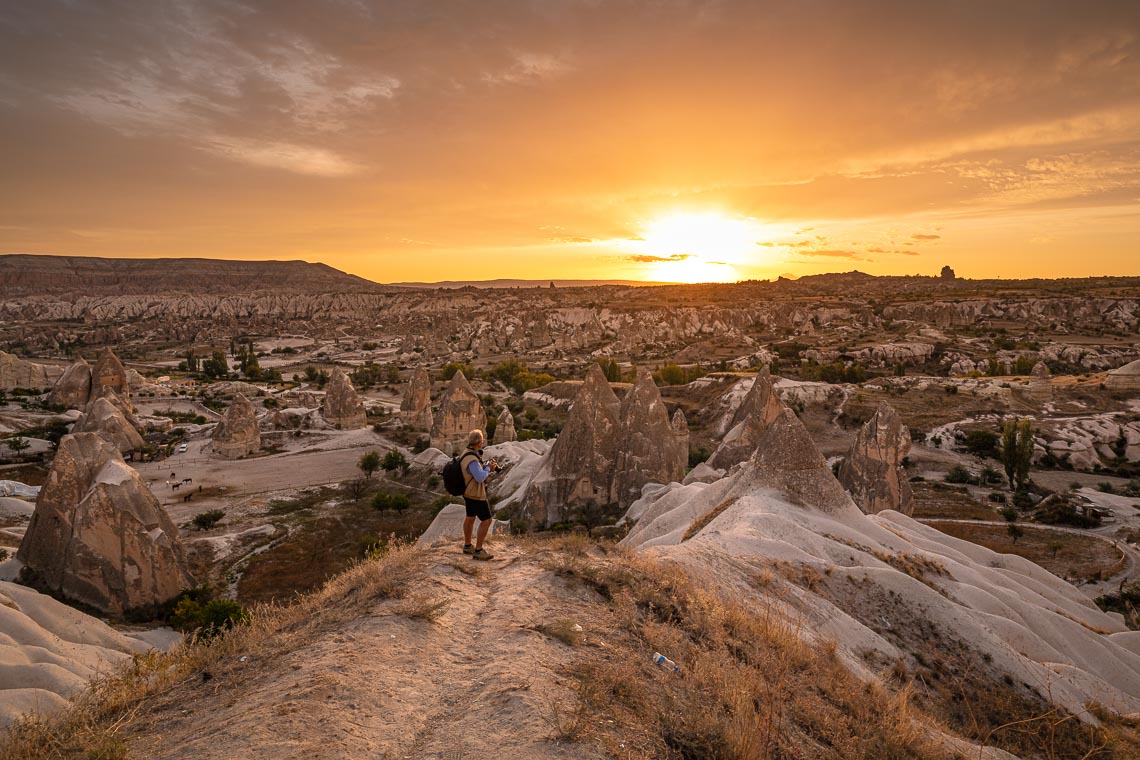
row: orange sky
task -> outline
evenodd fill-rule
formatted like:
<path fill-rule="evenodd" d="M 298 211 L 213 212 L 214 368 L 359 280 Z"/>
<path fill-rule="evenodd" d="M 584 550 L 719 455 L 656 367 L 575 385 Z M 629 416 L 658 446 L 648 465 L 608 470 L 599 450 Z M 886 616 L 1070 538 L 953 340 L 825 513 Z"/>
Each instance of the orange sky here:
<path fill-rule="evenodd" d="M 1133 2 L 730 2 L 545 0 L 541 2 L 223 2 L 73 3 L 39 0 L 0 7 L 0 252 L 317 260 L 378 281 L 512 278 L 733 279 L 856 269 L 878 274 L 935 274 L 944 263 L 968 277 L 1140 275 L 1140 4 Z"/>

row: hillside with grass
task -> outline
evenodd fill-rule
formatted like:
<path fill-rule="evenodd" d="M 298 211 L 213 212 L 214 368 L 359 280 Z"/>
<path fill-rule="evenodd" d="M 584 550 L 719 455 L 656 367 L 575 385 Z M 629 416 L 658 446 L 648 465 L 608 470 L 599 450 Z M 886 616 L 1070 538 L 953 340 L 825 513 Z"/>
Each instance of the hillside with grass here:
<path fill-rule="evenodd" d="M 116 674 L 97 682 L 66 711 L 52 719 L 25 718 L 0 744 L 2 760 L 66 757 L 137 758 L 485 757 L 554 758 L 610 757 L 739 758 L 783 757 L 876 758 L 1009 757 L 997 748 L 1034 749 L 1030 757 L 1130 757 L 1140 748 L 1132 728 L 1107 721 L 1098 727 L 1067 718 L 1061 712 L 1011 698 L 1012 689 L 997 690 L 983 701 L 977 690 L 962 693 L 977 705 L 914 699 L 915 683 L 899 672 L 861 679 L 844 664 L 833 645 L 813 643 L 775 608 L 745 607 L 690 577 L 679 564 L 655 560 L 611 544 L 570 537 L 498 539 L 494 563 L 473 563 L 451 541 L 427 548 L 394 543 L 291 603 L 256 606 L 247 621 L 218 636 L 191 641 L 167 654 L 140 655 Z M 667 653 L 681 668 L 677 672 L 653 664 L 653 652 Z M 955 717 L 966 707 L 975 709 L 973 726 Z M 989 711 L 1006 699 L 1000 721 Z"/>

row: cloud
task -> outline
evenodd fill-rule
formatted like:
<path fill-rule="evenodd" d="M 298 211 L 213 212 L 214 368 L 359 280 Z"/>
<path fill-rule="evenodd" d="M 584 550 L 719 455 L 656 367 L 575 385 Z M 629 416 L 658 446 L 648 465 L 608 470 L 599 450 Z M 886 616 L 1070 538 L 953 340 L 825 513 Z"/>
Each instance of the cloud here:
<path fill-rule="evenodd" d="M 941 236 L 937 234 L 925 234 L 917 233 L 910 235 L 912 239 L 920 241 L 928 241 L 937 240 L 941 238 Z"/>
<path fill-rule="evenodd" d="M 640 254 L 627 256 L 628 260 L 640 263 L 650 263 L 673 262 L 682 261 L 693 257 L 691 254 L 676 254 L 668 256 L 659 256 Z M 720 262 L 708 262 L 711 263 L 722 263 Z"/>
<path fill-rule="evenodd" d="M 864 257 L 859 253 L 851 250 L 835 249 L 828 249 L 824 250 L 800 250 L 795 253 L 804 256 L 843 258 L 862 260 Z"/>
<path fill-rule="evenodd" d="M 217 138 L 205 146 L 215 153 L 256 166 L 279 169 L 305 175 L 324 177 L 341 177 L 357 173 L 361 167 L 332 151 L 321 148 L 278 142 L 267 143 L 250 140 L 238 140 L 230 138 Z"/>
<path fill-rule="evenodd" d="M 510 65 L 497 71 L 483 72 L 482 81 L 492 85 L 535 83 L 557 78 L 573 70 L 573 66 L 566 60 L 555 55 L 542 53 L 517 53 Z"/>

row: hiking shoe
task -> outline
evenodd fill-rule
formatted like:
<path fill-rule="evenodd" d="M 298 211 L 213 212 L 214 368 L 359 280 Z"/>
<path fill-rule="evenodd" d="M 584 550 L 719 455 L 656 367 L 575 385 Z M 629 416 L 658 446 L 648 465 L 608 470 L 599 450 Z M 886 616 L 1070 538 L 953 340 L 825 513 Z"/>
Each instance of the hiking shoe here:
<path fill-rule="evenodd" d="M 465 544 L 463 548 L 463 553 L 469 555 L 474 554 L 475 550 L 473 544 Z"/>
<path fill-rule="evenodd" d="M 494 555 L 490 553 L 484 549 L 476 549 L 472 554 L 472 558 L 476 560 L 480 560 L 485 561 L 493 559 Z"/>

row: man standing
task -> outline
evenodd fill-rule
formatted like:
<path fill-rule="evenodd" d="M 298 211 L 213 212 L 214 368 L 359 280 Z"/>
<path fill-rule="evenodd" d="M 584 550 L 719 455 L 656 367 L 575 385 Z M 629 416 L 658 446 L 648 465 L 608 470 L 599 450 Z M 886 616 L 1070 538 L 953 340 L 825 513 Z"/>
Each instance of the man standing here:
<path fill-rule="evenodd" d="M 477 429 L 469 433 L 468 444 L 460 462 L 466 484 L 466 488 L 463 495 L 466 507 L 466 517 L 464 523 L 464 553 L 469 554 L 476 560 L 489 560 L 494 557 L 482 547 L 491 524 L 492 517 L 486 490 L 491 474 L 499 469 L 494 460 L 487 464 L 482 463 L 482 454 L 485 441 L 484 431 Z M 480 520 L 475 546 L 471 542 L 476 517 Z"/>

